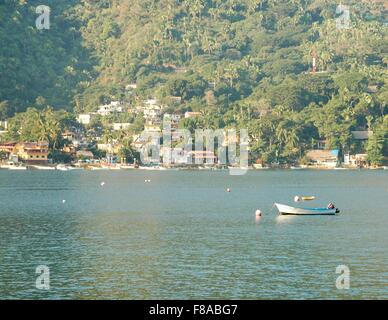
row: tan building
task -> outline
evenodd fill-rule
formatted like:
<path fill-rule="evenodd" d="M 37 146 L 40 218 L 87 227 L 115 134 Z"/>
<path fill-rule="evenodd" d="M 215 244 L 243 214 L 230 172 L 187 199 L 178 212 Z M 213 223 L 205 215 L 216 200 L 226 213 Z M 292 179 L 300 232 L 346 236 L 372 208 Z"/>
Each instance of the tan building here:
<path fill-rule="evenodd" d="M 15 146 L 12 152 L 18 156 L 19 161 L 27 163 L 36 164 L 44 164 L 48 162 L 48 142 L 23 142 L 15 145 Z"/>
<path fill-rule="evenodd" d="M 13 151 L 17 143 L 15 142 L 5 142 L 0 144 L 0 152 L 4 152 L 5 153 L 9 156 Z"/>

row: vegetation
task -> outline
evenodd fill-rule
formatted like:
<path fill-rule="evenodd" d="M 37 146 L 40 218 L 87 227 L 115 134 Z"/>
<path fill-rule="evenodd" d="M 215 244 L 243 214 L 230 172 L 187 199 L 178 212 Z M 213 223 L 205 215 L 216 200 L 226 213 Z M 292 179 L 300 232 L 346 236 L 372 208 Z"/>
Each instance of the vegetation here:
<path fill-rule="evenodd" d="M 17 127 L 25 117 L 44 122 L 39 128 L 24 126 L 20 138 L 47 138 L 53 148 L 58 146 L 58 124 L 49 117 L 57 108 L 85 112 L 95 110 L 99 104 L 121 99 L 135 105 L 139 100 L 154 97 L 169 105 L 173 112 L 200 111 L 203 117 L 182 120 L 180 126 L 193 130 L 197 128 L 248 128 L 251 140 L 252 161 L 259 158 L 266 162 L 296 162 L 302 160 L 306 149 L 315 148 L 318 140 L 327 139 L 327 148 L 338 148 L 342 153 L 367 151 L 371 164 L 382 164 L 388 155 L 387 122 L 388 80 L 387 29 L 384 19 L 384 1 L 347 0 L 351 15 L 350 28 L 338 28 L 336 9 L 339 2 L 332 0 L 137 0 L 96 0 L 46 1 L 47 5 L 52 6 L 51 30 L 37 30 L 34 23 L 37 0 L 5 0 L 0 6 L 0 41 L 9 45 L 0 47 L 0 120 L 33 106 L 39 111 L 28 109 L 27 114 L 18 114 L 12 119 L 10 133 L 16 138 Z M 355 130 L 372 130 L 375 134 L 367 143 L 354 140 L 350 132 Z M 142 116 L 125 119 L 134 123 L 135 131 L 142 131 Z M 312 57 L 317 61 L 317 72 L 312 72 Z M 137 89 L 127 89 L 130 83 L 137 83 Z M 179 103 L 170 97 L 181 97 Z M 124 149 L 121 155 L 129 155 Z M 48 104 L 54 108 L 45 109 Z"/>

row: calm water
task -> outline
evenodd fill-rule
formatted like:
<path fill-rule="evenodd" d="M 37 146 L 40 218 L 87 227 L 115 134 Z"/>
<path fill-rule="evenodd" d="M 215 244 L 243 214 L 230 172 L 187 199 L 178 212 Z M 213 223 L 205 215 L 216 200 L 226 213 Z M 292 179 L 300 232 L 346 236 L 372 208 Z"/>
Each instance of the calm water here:
<path fill-rule="evenodd" d="M 272 171 L 252 172 L 244 176 L 230 176 L 225 172 L 89 172 L 85 171 L 57 172 L 32 171 L 16 172 L 0 170 L 0 298 L 89 299 L 177 299 L 212 298 L 251 299 L 274 298 L 309 299 L 388 298 L 388 171 Z M 290 203 L 295 195 L 317 195 L 316 205 L 325 205 L 332 200 L 343 211 L 339 216 L 303 217 L 279 218 L 271 208 L 274 201 Z M 42 291 L 35 288 L 35 267 L 46 264 L 50 269 L 50 291 Z M 339 275 L 334 271 L 338 265 L 346 265 L 350 268 L 351 290 L 337 290 L 334 283 Z M 255 220 L 255 209 L 260 209 L 265 213 L 259 222 Z M 224 192 L 227 187 L 232 189 L 231 193 Z"/>

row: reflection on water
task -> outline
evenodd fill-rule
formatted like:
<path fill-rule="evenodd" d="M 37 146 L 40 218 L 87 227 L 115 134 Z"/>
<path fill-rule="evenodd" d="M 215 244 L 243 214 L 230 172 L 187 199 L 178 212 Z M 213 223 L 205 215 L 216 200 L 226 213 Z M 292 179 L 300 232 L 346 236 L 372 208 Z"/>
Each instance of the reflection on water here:
<path fill-rule="evenodd" d="M 278 215 L 276 218 L 276 222 L 279 223 L 288 223 L 292 222 L 293 219 L 298 218 L 307 218 L 305 217 L 300 217 L 289 215 Z"/>
<path fill-rule="evenodd" d="M 230 176 L 225 172 L 151 172 L 143 173 L 138 171 L 126 172 L 42 172 L 36 171 L 16 172 L 0 171 L 0 264 L 0 298 L 153 299 L 228 298 L 285 298 L 302 299 L 325 298 L 387 298 L 388 256 L 386 248 L 388 237 L 387 194 L 388 172 L 343 172 L 277 171 L 251 172 L 244 176 Z M 292 203 L 294 194 L 308 194 L 320 196 L 313 205 L 322 205 L 334 201 L 342 213 L 338 216 L 304 217 L 279 216 L 275 209 L 271 210 L 274 202 Z M 351 290 L 343 291 L 335 289 L 336 267 L 342 264 L 349 266 L 351 273 Z M 46 264 L 50 269 L 50 290 L 46 292 L 35 289 L 35 267 Z M 259 218 L 255 213 L 259 207 L 264 214 Z M 233 192 L 225 193 L 225 186 L 229 186 Z M 143 183 L 149 179 L 153 183 Z"/>

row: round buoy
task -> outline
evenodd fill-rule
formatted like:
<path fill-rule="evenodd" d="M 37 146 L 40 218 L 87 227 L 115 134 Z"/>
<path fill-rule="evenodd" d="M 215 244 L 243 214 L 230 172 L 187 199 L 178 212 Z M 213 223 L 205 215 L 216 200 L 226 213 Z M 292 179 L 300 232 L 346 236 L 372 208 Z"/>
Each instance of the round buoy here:
<path fill-rule="evenodd" d="M 301 200 L 302 199 L 298 196 L 295 196 L 294 198 L 294 202 L 300 202 Z"/>
<path fill-rule="evenodd" d="M 62 203 L 66 203 L 66 200 L 62 200 Z"/>
<path fill-rule="evenodd" d="M 231 192 L 231 189 L 229 188 L 226 189 L 227 192 Z"/>
<path fill-rule="evenodd" d="M 261 210 L 257 209 L 259 210 L 256 210 L 256 215 L 257 217 L 261 217 L 262 215 L 262 214 Z"/>

